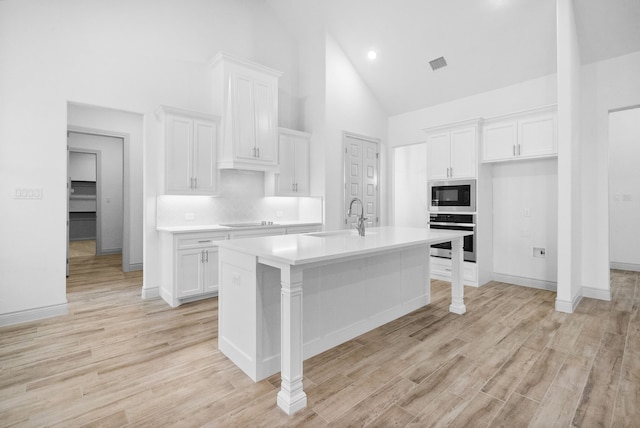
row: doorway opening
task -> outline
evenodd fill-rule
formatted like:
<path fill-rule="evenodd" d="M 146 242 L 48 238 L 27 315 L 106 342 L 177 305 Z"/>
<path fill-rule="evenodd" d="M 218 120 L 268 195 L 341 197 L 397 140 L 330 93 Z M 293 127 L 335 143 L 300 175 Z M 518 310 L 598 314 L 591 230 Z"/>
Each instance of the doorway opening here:
<path fill-rule="evenodd" d="M 640 225 L 637 220 L 640 216 L 640 172 L 637 166 L 640 155 L 640 105 L 609 111 L 609 190 L 609 269 L 640 272 Z"/>
<path fill-rule="evenodd" d="M 69 258 L 75 256 L 88 256 L 119 255 L 124 272 L 128 240 L 125 239 L 124 192 L 124 141 L 123 137 L 91 132 L 84 130 L 68 129 L 68 163 L 67 167 L 68 191 L 67 250 L 67 276 L 69 276 Z"/>
<path fill-rule="evenodd" d="M 347 216 L 351 201 L 356 197 L 361 200 L 367 227 L 379 227 L 379 148 L 380 140 L 347 132 L 343 132 L 344 174 L 344 204 L 343 211 L 345 229 L 354 228 L 357 221 L 356 216 Z M 359 207 L 354 206 L 354 213 L 359 213 Z"/>

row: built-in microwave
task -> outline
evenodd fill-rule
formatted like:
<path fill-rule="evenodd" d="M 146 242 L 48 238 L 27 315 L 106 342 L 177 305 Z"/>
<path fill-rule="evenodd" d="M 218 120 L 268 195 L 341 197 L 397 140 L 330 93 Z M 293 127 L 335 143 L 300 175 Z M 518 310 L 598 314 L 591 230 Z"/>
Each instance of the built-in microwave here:
<path fill-rule="evenodd" d="M 430 200 L 430 211 L 435 212 L 441 211 L 446 212 L 476 212 L 476 179 L 471 180 L 428 181 L 428 189 Z"/>

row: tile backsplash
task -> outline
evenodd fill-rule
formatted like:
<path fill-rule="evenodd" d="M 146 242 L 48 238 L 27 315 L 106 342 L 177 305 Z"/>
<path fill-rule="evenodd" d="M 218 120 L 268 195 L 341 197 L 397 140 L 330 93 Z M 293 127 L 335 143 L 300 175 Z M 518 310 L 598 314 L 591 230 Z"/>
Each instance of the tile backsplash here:
<path fill-rule="evenodd" d="M 322 222 L 322 198 L 316 197 L 264 197 L 264 173 L 254 171 L 232 170 L 220 170 L 219 196 L 215 197 L 205 196 L 184 196 L 164 195 L 157 197 L 157 226 L 201 225 L 227 223 L 260 221 L 264 220 L 277 222 L 294 221 Z"/>

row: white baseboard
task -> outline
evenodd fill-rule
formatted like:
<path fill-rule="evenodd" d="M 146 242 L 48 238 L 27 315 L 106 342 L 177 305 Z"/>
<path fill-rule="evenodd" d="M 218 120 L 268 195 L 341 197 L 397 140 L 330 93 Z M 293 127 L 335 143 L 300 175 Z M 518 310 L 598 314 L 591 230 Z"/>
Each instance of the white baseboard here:
<path fill-rule="evenodd" d="M 5 326 L 17 324 L 49 318 L 68 314 L 68 306 L 66 302 L 62 304 L 54 305 L 38 308 L 31 309 L 4 314 L 0 314 L 0 326 Z"/>
<path fill-rule="evenodd" d="M 129 272 L 134 271 L 138 271 L 143 270 L 143 263 L 135 263 L 133 264 L 129 264 Z"/>
<path fill-rule="evenodd" d="M 563 300 L 556 298 L 555 307 L 556 311 L 568 313 L 573 313 L 577 307 L 583 296 L 581 291 L 574 297 L 572 301 Z"/>
<path fill-rule="evenodd" d="M 640 264 L 623 263 L 617 262 L 612 262 L 614 261 L 610 262 L 610 268 L 612 269 L 628 271 L 640 272 Z"/>
<path fill-rule="evenodd" d="M 160 297 L 160 288 L 158 287 L 154 287 L 144 288 L 143 286 L 141 294 L 142 298 L 142 299 L 146 300 L 155 299 Z"/>
<path fill-rule="evenodd" d="M 551 291 L 557 291 L 557 283 L 555 282 L 522 277 L 507 275 L 493 272 L 493 281 L 501 282 L 533 288 L 546 290 Z"/>
<path fill-rule="evenodd" d="M 584 297 L 607 301 L 611 301 L 611 294 L 610 290 L 597 289 L 593 288 L 586 287 L 582 287 L 582 296 Z"/>

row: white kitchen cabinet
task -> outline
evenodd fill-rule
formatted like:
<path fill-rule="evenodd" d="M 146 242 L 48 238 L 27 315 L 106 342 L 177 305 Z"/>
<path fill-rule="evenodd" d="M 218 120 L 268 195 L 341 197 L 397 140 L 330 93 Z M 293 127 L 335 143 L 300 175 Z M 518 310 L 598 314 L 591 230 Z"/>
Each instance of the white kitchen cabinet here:
<path fill-rule="evenodd" d="M 194 232 L 190 233 L 173 234 L 165 233 L 161 234 L 161 243 L 163 255 L 163 262 L 162 283 L 160 289 L 160 295 L 171 307 L 176 307 L 183 303 L 215 296 L 218 290 L 218 247 L 213 244 L 214 241 L 224 240 L 228 238 L 228 232 Z"/>
<path fill-rule="evenodd" d="M 491 119 L 486 121 L 483 127 L 483 139 L 482 162 L 492 162 L 557 156 L 557 115 L 553 106 Z"/>
<path fill-rule="evenodd" d="M 280 128 L 279 133 L 279 145 L 278 149 L 279 157 L 279 172 L 275 173 L 268 173 L 265 177 L 265 194 L 269 196 L 309 196 L 310 192 L 310 134 L 303 132 L 284 128 Z"/>
<path fill-rule="evenodd" d="M 276 171 L 278 166 L 277 150 L 278 128 L 278 80 L 280 72 L 242 58 L 225 53 L 220 53 L 212 60 L 214 101 L 215 113 L 222 116 L 222 133 L 221 142 L 218 147 L 218 168 L 224 168 L 269 171 Z"/>
<path fill-rule="evenodd" d="M 217 191 L 218 175 L 216 160 L 216 154 L 218 118 L 210 115 L 167 107 L 161 107 L 158 113 L 163 122 L 164 136 L 164 193 L 182 195 L 215 195 Z"/>
<path fill-rule="evenodd" d="M 475 120 L 474 123 L 463 126 L 453 126 L 449 129 L 441 127 L 434 129 L 428 129 L 424 131 L 429 133 L 427 140 L 427 180 L 438 180 L 476 178 L 477 172 L 476 166 L 477 160 L 476 153 L 478 128 Z"/>

